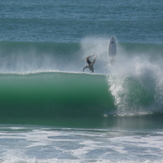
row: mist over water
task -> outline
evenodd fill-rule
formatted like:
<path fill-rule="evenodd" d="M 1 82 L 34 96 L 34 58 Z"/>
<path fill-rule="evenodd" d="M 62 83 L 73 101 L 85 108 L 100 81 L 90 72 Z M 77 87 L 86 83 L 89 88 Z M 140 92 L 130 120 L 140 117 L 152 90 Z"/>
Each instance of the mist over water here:
<path fill-rule="evenodd" d="M 82 72 L 83 67 L 87 64 L 85 58 L 90 55 L 95 54 L 97 55 L 97 61 L 95 65 L 95 73 L 100 73 L 104 74 L 108 72 L 108 56 L 107 52 L 109 39 L 100 38 L 96 37 L 89 37 L 82 39 L 80 43 L 37 43 L 5 42 L 0 43 L 1 47 L 0 54 L 1 60 L 0 69 L 1 73 L 33 73 L 38 72 L 55 71 L 78 72 Z M 88 72 L 90 71 L 85 71 Z"/>
<path fill-rule="evenodd" d="M 141 52 L 139 50 L 134 52 L 126 51 L 121 46 L 118 50 L 118 53 L 116 57 L 116 63 L 110 67 L 110 74 L 108 74 L 108 81 L 109 89 L 115 100 L 115 104 L 118 108 L 116 114 L 123 116 L 126 115 L 143 115 L 153 113 L 162 112 L 162 96 L 163 98 L 162 89 L 163 85 L 162 84 L 162 66 L 159 60 L 162 60 L 162 56 L 159 54 L 160 52 L 156 50 L 154 54 L 153 54 L 148 50 Z M 153 60 L 153 55 L 155 55 L 159 58 Z"/>
<path fill-rule="evenodd" d="M 1 42 L 0 45 L 0 73 L 30 73 L 52 71 L 80 72 L 82 72 L 83 66 L 87 65 L 85 58 L 90 55 L 95 54 L 97 57 L 96 63 L 94 65 L 95 73 L 106 74 L 111 74 L 114 69 L 114 73 L 123 75 L 126 73 L 134 74 L 141 73 L 141 69 L 153 69 L 150 71 L 157 71 L 153 74 L 157 74 L 161 72 L 161 64 L 162 58 L 160 54 L 162 50 L 161 45 L 139 44 L 123 43 L 119 43 L 116 37 L 117 45 L 117 49 L 116 64 L 113 66 L 114 68 L 111 67 L 108 62 L 109 58 L 108 53 L 108 44 L 111 37 L 103 37 L 91 36 L 81 39 L 80 43 L 49 43 L 11 42 Z M 85 71 L 89 74 L 89 69 Z"/>

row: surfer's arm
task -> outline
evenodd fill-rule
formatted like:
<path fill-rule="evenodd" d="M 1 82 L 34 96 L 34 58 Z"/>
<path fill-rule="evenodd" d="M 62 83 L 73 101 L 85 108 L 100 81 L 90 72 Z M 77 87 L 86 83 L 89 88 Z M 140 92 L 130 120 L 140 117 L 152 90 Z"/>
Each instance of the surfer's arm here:
<path fill-rule="evenodd" d="M 95 56 L 95 54 L 91 55 L 86 58 L 86 61 L 93 56 Z"/>
<path fill-rule="evenodd" d="M 93 61 L 92 64 L 93 65 L 94 64 L 96 60 L 97 56 L 96 57 Z"/>
<path fill-rule="evenodd" d="M 90 66 L 85 66 L 83 69 L 83 73 L 85 69 L 89 67 Z"/>

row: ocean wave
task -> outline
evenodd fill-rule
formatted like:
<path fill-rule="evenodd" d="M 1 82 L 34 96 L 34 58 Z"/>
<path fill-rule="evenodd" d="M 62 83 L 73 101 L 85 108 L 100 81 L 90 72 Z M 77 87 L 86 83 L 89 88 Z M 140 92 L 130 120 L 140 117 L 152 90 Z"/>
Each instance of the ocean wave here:
<path fill-rule="evenodd" d="M 81 43 L 49 43 L 15 42 L 0 42 L 0 54 L 1 62 L 0 66 L 1 108 L 0 110 L 1 116 L 12 117 L 22 116 L 37 117 L 74 117 L 89 117 L 128 116 L 136 116 L 149 115 L 157 113 L 162 113 L 163 109 L 163 105 L 162 101 L 163 97 L 163 92 L 162 88 L 163 84 L 162 73 L 162 60 L 161 51 L 163 50 L 161 45 L 155 45 L 123 43 L 117 43 L 117 54 L 115 66 L 108 65 L 107 54 L 108 39 L 100 39 L 88 38 L 82 40 Z M 85 65 L 85 58 L 88 54 L 92 54 L 94 50 L 97 52 L 98 56 L 95 66 L 95 73 L 93 74 L 88 71 L 83 74 L 82 69 Z M 155 56 L 152 55 L 155 50 Z"/>
<path fill-rule="evenodd" d="M 72 73 L 60 72 L 45 72 L 43 73 L 38 73 L 25 75 L 11 74 L 1 74 L 0 77 L 1 96 L 0 97 L 1 108 L 0 110 L 1 116 L 12 116 L 47 117 L 69 117 L 73 116 L 78 117 L 92 117 L 90 118 L 105 116 L 127 116 L 148 115 L 153 114 L 158 112 L 162 112 L 162 94 L 160 89 L 156 90 L 157 84 L 151 79 L 149 82 L 150 85 L 145 87 L 142 85 L 146 83 L 146 81 L 140 80 L 132 77 L 128 77 L 117 79 L 115 76 L 111 75 L 108 76 L 99 74 Z M 143 84 L 140 82 L 144 82 Z"/>

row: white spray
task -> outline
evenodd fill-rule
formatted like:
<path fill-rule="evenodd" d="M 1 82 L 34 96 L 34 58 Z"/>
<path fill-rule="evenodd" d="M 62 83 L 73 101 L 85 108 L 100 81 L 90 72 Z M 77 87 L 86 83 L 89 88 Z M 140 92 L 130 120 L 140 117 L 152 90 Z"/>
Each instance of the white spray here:
<path fill-rule="evenodd" d="M 151 62 L 149 56 L 146 54 L 139 54 L 135 55 L 131 54 L 128 55 L 123 49 L 123 48 L 119 47 L 118 50 L 118 54 L 116 60 L 116 64 L 112 67 L 110 67 L 111 70 L 109 75 L 108 76 L 108 81 L 109 89 L 114 98 L 116 107 L 117 107 L 117 112 L 115 113 L 122 116 L 129 115 L 136 115 L 151 114 L 154 112 L 160 112 L 162 108 L 163 90 L 163 80 L 161 70 L 162 69 L 159 63 L 157 62 Z"/>

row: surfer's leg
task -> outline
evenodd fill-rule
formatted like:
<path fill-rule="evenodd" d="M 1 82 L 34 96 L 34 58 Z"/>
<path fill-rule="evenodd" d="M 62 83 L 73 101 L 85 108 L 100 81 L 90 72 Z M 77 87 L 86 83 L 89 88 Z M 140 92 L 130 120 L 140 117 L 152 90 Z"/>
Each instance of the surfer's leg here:
<path fill-rule="evenodd" d="M 97 58 L 95 58 L 92 63 L 92 65 L 95 63 L 96 59 Z"/>
<path fill-rule="evenodd" d="M 93 65 L 89 66 L 90 71 L 93 73 L 94 71 Z"/>
<path fill-rule="evenodd" d="M 85 66 L 83 69 L 83 73 L 85 69 L 89 67 L 90 66 Z"/>

